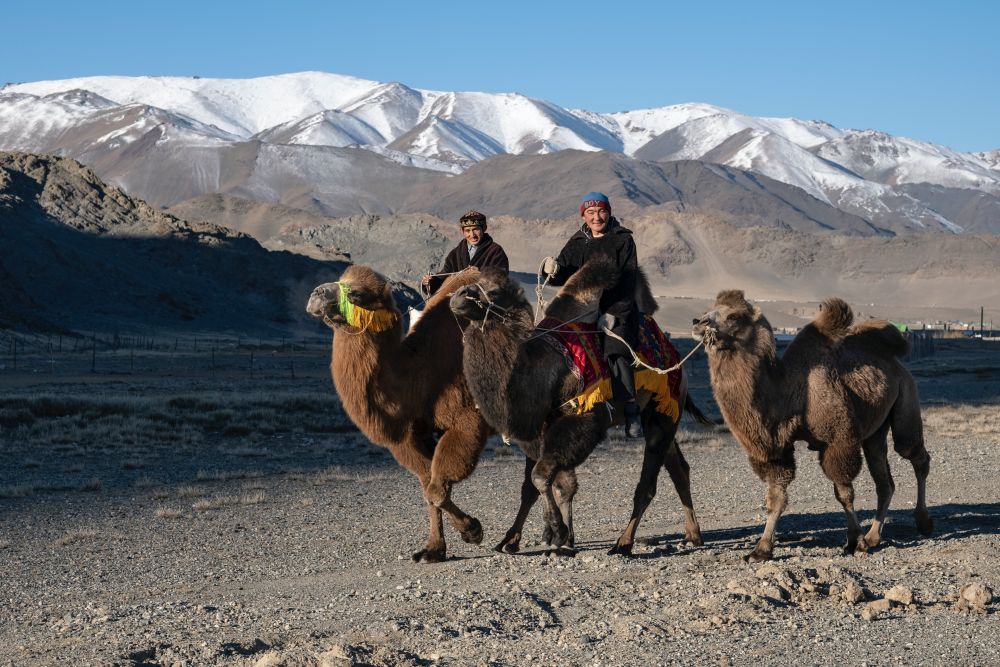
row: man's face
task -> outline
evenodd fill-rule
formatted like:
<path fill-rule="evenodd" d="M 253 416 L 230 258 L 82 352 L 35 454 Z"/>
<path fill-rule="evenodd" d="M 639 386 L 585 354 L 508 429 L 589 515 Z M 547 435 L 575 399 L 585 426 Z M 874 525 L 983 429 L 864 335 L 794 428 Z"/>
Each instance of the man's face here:
<path fill-rule="evenodd" d="M 587 226 L 594 235 L 602 235 L 606 230 L 608 221 L 610 217 L 610 213 L 606 208 L 600 207 L 590 207 L 584 210 L 583 215 L 584 221 Z"/>
<path fill-rule="evenodd" d="M 481 226 L 472 226 L 470 227 L 463 227 L 462 230 L 464 237 L 469 245 L 477 245 L 482 240 L 483 230 Z"/>

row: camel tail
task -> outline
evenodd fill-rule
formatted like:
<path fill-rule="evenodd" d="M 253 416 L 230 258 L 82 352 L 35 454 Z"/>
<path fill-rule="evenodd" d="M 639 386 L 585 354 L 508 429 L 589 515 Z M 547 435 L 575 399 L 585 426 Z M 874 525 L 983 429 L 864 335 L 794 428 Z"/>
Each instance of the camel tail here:
<path fill-rule="evenodd" d="M 830 298 L 822 303 L 820 312 L 814 320 L 813 323 L 820 332 L 830 338 L 842 338 L 848 334 L 854 318 L 852 309 L 846 302 L 838 298 Z"/>
<path fill-rule="evenodd" d="M 714 427 L 718 425 L 706 416 L 697 406 L 693 401 L 690 395 L 685 396 L 684 410 L 687 411 L 700 425 Z"/>

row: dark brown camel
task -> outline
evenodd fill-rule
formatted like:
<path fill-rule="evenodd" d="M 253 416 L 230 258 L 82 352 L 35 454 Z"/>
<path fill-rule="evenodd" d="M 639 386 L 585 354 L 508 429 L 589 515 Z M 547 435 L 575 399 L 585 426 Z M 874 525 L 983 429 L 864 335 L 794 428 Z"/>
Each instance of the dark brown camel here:
<path fill-rule="evenodd" d="M 450 302 L 453 312 L 472 321 L 465 334 L 465 372 L 470 388 L 487 422 L 517 442 L 527 457 L 519 510 L 512 526 L 496 548 L 511 553 L 519 551 L 523 525 L 537 497 L 542 493 L 545 504 L 545 525 L 543 538 L 552 548 L 573 547 L 572 499 L 577 489 L 575 470 L 605 437 L 612 420 L 607 405 L 599 405 L 592 411 L 577 415 L 566 403 L 582 389 L 580 379 L 570 371 L 563 354 L 537 335 L 531 306 L 519 285 L 501 272 L 484 271 L 477 281 L 456 291 Z M 631 518 L 610 553 L 631 554 L 639 521 L 654 496 L 660 467 L 666 467 L 685 508 L 685 540 L 701 546 L 702 538 L 691 500 L 689 468 L 675 440 L 680 413 L 675 420 L 655 411 L 647 396 L 641 396 L 643 425 L 646 441 L 641 477 L 635 491 Z M 605 261 L 590 261 L 569 280 L 546 310 L 546 315 L 564 322 L 579 321 L 596 325 L 598 304 L 602 290 L 613 284 L 616 276 L 613 266 Z M 682 381 L 682 396 L 675 397 L 679 404 L 706 421 L 688 399 Z M 646 288 L 645 310 L 650 313 L 656 306 Z"/>
<path fill-rule="evenodd" d="M 864 552 L 880 544 L 883 524 L 894 489 L 887 458 L 887 434 L 891 429 L 895 450 L 913 466 L 917 482 L 917 504 L 914 514 L 919 531 L 927 537 L 934 528 L 926 507 L 925 488 L 931 459 L 924 445 L 920 407 L 915 380 L 897 358 L 906 353 L 907 341 L 893 325 L 881 319 L 854 324 L 851 308 L 841 299 L 826 300 L 818 317 L 797 335 L 779 360 L 771 327 L 759 309 L 746 301 L 742 291 L 720 291 L 712 310 L 694 322 L 693 335 L 706 343 L 713 392 L 729 428 L 746 451 L 754 471 L 767 485 L 765 500 L 767 515 L 763 536 L 745 560 L 760 561 L 772 558 L 775 526 L 787 503 L 787 488 L 795 475 L 794 442 L 803 441 L 818 452 L 821 469 L 834 484 L 835 495 L 847 514 L 848 529 L 847 553 Z M 855 513 L 853 481 L 861 469 L 862 451 L 876 486 L 878 505 L 876 518 L 864 538 Z"/>
<path fill-rule="evenodd" d="M 334 331 L 331 366 L 334 385 L 350 418 L 372 442 L 388 448 L 397 461 L 419 478 L 429 513 L 429 536 L 426 546 L 412 555 L 415 561 L 438 562 L 447 558 L 442 526 L 442 509 L 465 542 L 480 544 L 483 534 L 480 522 L 459 509 L 450 498 L 452 485 L 472 474 L 491 429 L 478 413 L 462 373 L 462 330 L 448 307 L 448 293 L 475 278 L 475 272 L 453 275 L 426 304 L 423 316 L 404 339 L 400 313 L 394 302 L 389 281 L 366 266 L 349 266 L 338 282 L 317 286 L 308 301 L 307 312 L 326 321 Z"/>

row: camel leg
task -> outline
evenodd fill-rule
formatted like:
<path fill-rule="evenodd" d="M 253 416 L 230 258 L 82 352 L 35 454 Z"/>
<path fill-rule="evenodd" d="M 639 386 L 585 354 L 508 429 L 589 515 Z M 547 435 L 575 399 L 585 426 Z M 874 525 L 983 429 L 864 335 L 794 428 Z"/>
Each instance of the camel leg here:
<path fill-rule="evenodd" d="M 544 521 L 543 540 L 552 548 L 558 548 L 566 543 L 569 533 L 568 528 L 564 522 L 556 504 L 552 487 L 552 480 L 560 471 L 556 463 L 548 455 L 544 454 L 534 466 L 531 475 L 532 482 L 544 501 Z"/>
<path fill-rule="evenodd" d="M 901 386 L 900 395 L 894 405 L 889 418 L 893 437 L 894 447 L 898 454 L 912 463 L 917 483 L 917 501 L 914 515 L 919 532 L 926 537 L 933 534 L 933 522 L 928 512 L 926 502 L 926 481 L 929 474 L 930 456 L 925 447 L 922 430 L 922 422 L 918 397 L 915 383 L 911 377 L 907 376 Z"/>
<path fill-rule="evenodd" d="M 413 553 L 412 557 L 415 562 L 443 562 L 446 558 L 446 545 L 443 533 L 443 526 L 441 509 L 431 503 L 427 503 L 429 523 L 428 539 L 424 548 Z M 389 448 L 393 456 L 399 463 L 418 477 L 422 488 L 425 492 L 430 478 L 431 458 L 419 449 L 413 440 L 408 440 Z"/>
<path fill-rule="evenodd" d="M 871 527 L 859 544 L 859 549 L 865 551 L 872 549 L 879 545 L 886 515 L 895 489 L 887 457 L 887 443 L 886 438 L 889 427 L 888 420 L 873 434 L 863 441 L 862 445 L 867 466 L 876 486 L 877 500 L 878 505 L 876 515 Z"/>
<path fill-rule="evenodd" d="M 513 523 L 502 540 L 494 549 L 499 552 L 503 551 L 512 554 L 519 551 L 524 523 L 539 495 L 538 491 L 533 484 L 531 475 L 537 461 L 526 456 L 524 476 L 522 484 L 520 505 Z"/>
<path fill-rule="evenodd" d="M 568 538 L 565 547 L 570 550 L 574 550 L 575 540 L 572 512 L 572 501 L 578 489 L 578 485 L 575 470 L 560 470 L 556 475 L 553 481 L 553 489 L 557 505 L 563 520 L 568 530 Z"/>
<path fill-rule="evenodd" d="M 777 460 L 756 461 L 751 458 L 751 464 L 755 472 L 767 485 L 765 496 L 765 505 L 767 516 L 763 534 L 755 548 L 743 558 L 748 562 L 757 562 L 771 560 L 773 553 L 774 537 L 777 523 L 788 502 L 787 488 L 795 476 L 795 468 L 794 451 L 791 445 L 782 450 L 782 458 Z"/>
<path fill-rule="evenodd" d="M 438 507 L 447 513 L 450 521 L 465 542 L 475 544 L 481 543 L 483 536 L 482 526 L 478 519 L 465 513 L 453 503 L 450 497 L 452 485 L 468 477 L 475 468 L 487 438 L 486 425 L 474 415 L 468 415 L 466 428 L 450 428 L 444 432 L 435 447 L 431 464 L 430 479 L 425 494 L 429 503 Z"/>
<path fill-rule="evenodd" d="M 564 546 L 569 538 L 569 530 L 558 510 L 552 487 L 556 475 L 563 471 L 572 471 L 584 462 L 599 442 L 604 439 L 610 420 L 610 415 L 600 406 L 590 413 L 563 416 L 557 419 L 545 430 L 542 454 L 531 473 L 532 482 L 545 501 L 545 529 L 542 537 L 553 547 Z"/>
<path fill-rule="evenodd" d="M 834 484 L 834 495 L 845 511 L 848 525 L 848 539 L 844 549 L 845 554 L 865 551 L 864 543 L 859 543 L 861 528 L 854 507 L 855 496 L 853 482 L 861 468 L 861 448 L 858 443 L 849 440 L 832 443 L 820 452 L 820 461 L 822 469 L 826 475 Z"/>
<path fill-rule="evenodd" d="M 685 520 L 684 524 L 685 532 L 684 541 L 694 546 L 702 546 L 704 542 L 700 530 L 700 525 L 696 516 L 691 495 L 690 480 L 690 467 L 684 458 L 678 443 L 674 440 L 668 450 L 665 465 L 684 508 Z"/>
<path fill-rule="evenodd" d="M 650 404 L 642 413 L 645 446 L 641 473 L 633 497 L 633 509 L 629 521 L 613 547 L 609 550 L 609 554 L 628 556 L 632 554 L 636 531 L 643 515 L 656 494 L 659 471 L 666 463 L 668 445 L 672 440 L 677 426 L 670 420 L 657 415 Z M 671 462 L 676 466 L 677 460 Z"/>

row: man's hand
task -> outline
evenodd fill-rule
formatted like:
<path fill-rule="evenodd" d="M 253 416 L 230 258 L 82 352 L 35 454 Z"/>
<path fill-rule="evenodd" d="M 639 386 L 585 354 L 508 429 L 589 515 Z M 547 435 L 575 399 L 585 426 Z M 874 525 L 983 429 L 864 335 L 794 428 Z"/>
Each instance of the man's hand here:
<path fill-rule="evenodd" d="M 428 286 L 431 280 L 431 274 L 427 274 L 422 277 L 421 282 L 422 286 Z"/>
<path fill-rule="evenodd" d="M 555 258 L 551 257 L 546 257 L 543 261 L 543 272 L 550 277 L 554 276 L 559 270 L 559 266 Z"/>

